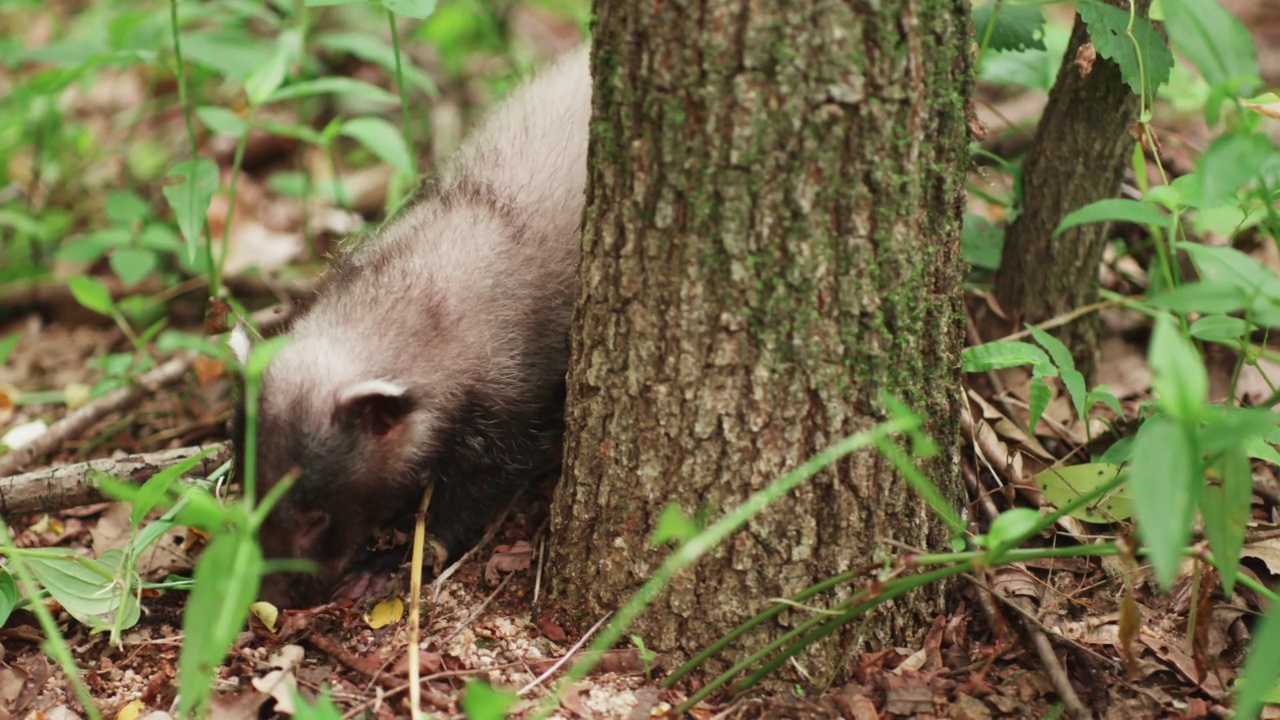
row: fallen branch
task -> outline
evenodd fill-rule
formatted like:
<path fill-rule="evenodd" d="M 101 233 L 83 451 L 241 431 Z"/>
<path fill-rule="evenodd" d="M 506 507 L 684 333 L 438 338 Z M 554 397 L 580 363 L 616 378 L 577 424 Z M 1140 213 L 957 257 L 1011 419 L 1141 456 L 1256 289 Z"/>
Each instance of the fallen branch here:
<path fill-rule="evenodd" d="M 213 449 L 192 471 L 192 476 L 206 477 L 231 456 L 229 443 L 219 443 L 207 446 L 176 448 L 151 453 L 130 455 L 114 459 L 101 459 L 52 468 L 47 468 L 23 474 L 0 478 L 0 514 L 7 518 L 17 515 L 49 512 L 106 501 L 98 486 L 98 476 L 105 474 L 138 482 L 145 481 L 160 470 L 188 459 L 206 450 Z"/>

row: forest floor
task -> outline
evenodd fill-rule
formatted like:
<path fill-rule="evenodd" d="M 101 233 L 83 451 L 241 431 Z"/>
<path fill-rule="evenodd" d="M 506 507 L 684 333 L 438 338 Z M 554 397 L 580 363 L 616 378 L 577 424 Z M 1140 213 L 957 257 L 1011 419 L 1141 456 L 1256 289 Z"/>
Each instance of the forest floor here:
<path fill-rule="evenodd" d="M 1121 561 L 1071 558 L 1004 567 L 958 583 L 947 608 L 914 644 L 863 652 L 852 661 L 849 682 L 811 695 L 795 691 L 708 700 L 690 712 L 695 718 L 1057 717 L 1068 694 L 1100 718 L 1227 717 L 1230 693 L 1260 599 L 1243 589 L 1225 598 L 1212 572 L 1191 563 L 1171 593 L 1163 593 Z M 134 358 L 121 327 L 80 307 L 61 278 L 71 273 L 108 274 L 105 260 L 83 265 L 63 264 L 53 278 L 0 283 L 0 337 L 20 336 L 0 371 L 0 435 L 12 446 L 75 413 L 84 420 L 0 478 L 6 520 L 18 547 L 77 547 L 96 557 L 130 541 L 129 506 L 103 502 L 67 503 L 81 488 L 42 469 L 100 459 L 106 464 L 176 448 L 222 446 L 231 409 L 230 380 L 219 364 L 187 360 L 174 383 L 157 384 L 110 407 L 88 397 L 90 389 L 122 373 L 103 358 Z M 461 690 L 470 677 L 522 691 L 516 713 L 531 709 L 555 684 L 559 660 L 580 640 L 558 625 L 547 602 L 540 554 L 547 498 L 530 494 L 446 580 L 430 585 L 423 611 L 424 708 L 459 717 Z M 310 696 L 326 685 L 344 716 L 407 717 L 407 639 L 402 607 L 373 599 L 284 614 L 274 632 L 253 617 L 217 676 L 213 717 L 270 717 L 280 689 L 294 684 Z M 325 152 L 278 136 L 254 134 L 247 145 L 231 228 L 229 273 L 252 264 L 271 269 L 267 280 L 247 275 L 232 282 L 234 291 L 255 307 L 306 297 L 319 267 L 297 259 L 323 255 L 365 215 L 377 216 L 390 176 L 383 168 L 345 171 L 350 208 L 305 206 L 267 182 L 272 169 L 285 166 L 328 173 Z M 1034 438 L 1025 434 L 1027 378 L 1014 372 L 969 379 L 964 462 L 971 516 L 981 524 L 1003 508 L 1041 503 L 1024 478 L 1083 447 L 1086 434 L 1063 397 L 1052 403 Z M 167 717 L 174 700 L 185 594 L 148 591 L 139 622 L 124 632 L 121 648 L 59 611 L 59 626 L 104 717 Z M 562 694 L 560 716 L 590 718 L 667 717 L 692 689 L 658 687 L 667 666 L 633 648 L 611 651 L 594 673 Z M 0 633 L 0 717 L 81 717 L 63 675 L 41 650 L 42 632 L 31 611 L 16 610 Z M 1114 307 L 1103 310 L 1099 377 L 1130 413 L 1151 396 L 1145 334 L 1133 317 Z M 98 133 L 92 142 L 109 147 L 134 131 L 115 122 L 122 108 L 147 103 L 152 81 L 139 72 L 109 71 L 64 99 L 62 108 Z M 1280 576 L 1280 488 L 1273 467 L 1259 466 L 1243 571 L 1274 587 Z M 1044 94 L 983 89 L 976 107 L 994 145 L 1015 154 L 1044 106 Z M 474 82 L 445 83 L 432 101 L 432 134 L 441 153 L 492 89 Z M 1234 0 L 1224 3 L 1247 22 L 1259 45 L 1264 78 L 1273 87 L 1280 78 L 1280 4 L 1266 0 Z M 148 580 L 189 572 L 203 545 L 200 536 L 176 529 L 139 559 L 138 572 Z M 562 18 L 518 5 L 508 20 L 511 30 L 546 56 L 572 45 L 575 26 Z M 108 281 L 114 294 L 166 293 L 169 324 L 199 334 L 206 288 L 193 282 L 172 293 L 149 277 L 132 288 Z M 1272 395 L 1263 375 L 1249 365 L 1235 378 L 1235 358 L 1209 355 L 1213 398 L 1232 386 L 1248 402 Z M 1165 146 L 1189 168 L 1205 134 L 1194 119 L 1163 119 L 1158 107 L 1156 126 L 1182 140 Z M 1073 544 L 1132 533 L 1127 522 L 1102 527 L 1066 519 L 1044 545 Z M 1124 294 L 1142 268 L 1109 258 L 1100 275 L 1107 287 Z M 183 138 L 182 114 L 172 109 L 147 117 L 148 134 Z M 225 137 L 202 137 L 202 151 L 217 159 L 225 178 L 235 150 Z M 1253 254 L 1273 269 L 1280 268 L 1275 244 L 1259 243 Z M 219 193 L 208 216 L 220 236 L 228 200 Z M 388 83 L 369 63 L 355 62 L 343 71 Z M 29 47 L 51 41 L 38 22 L 27 30 Z M 997 213 L 975 198 L 969 210 L 998 221 Z M 156 368 L 182 353 L 169 349 L 152 355 Z M 39 488 L 17 492 L 19 471 Z M 150 472 L 116 465 L 120 473 L 145 478 Z M 987 302 L 980 290 L 968 298 L 972 310 Z M 100 209 L 102 197 L 78 200 Z M 405 586 L 397 577 L 383 594 Z M 974 183 L 1002 182 L 977 174 Z"/>

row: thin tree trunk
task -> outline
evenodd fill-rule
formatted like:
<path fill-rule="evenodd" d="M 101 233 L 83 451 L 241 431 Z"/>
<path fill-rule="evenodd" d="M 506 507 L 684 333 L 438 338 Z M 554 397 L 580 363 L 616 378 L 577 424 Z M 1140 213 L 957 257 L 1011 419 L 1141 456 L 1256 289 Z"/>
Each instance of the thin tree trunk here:
<path fill-rule="evenodd" d="M 1036 324 L 1098 300 L 1098 269 L 1110 230 L 1109 224 L 1084 224 L 1054 237 L 1054 231 L 1065 215 L 1097 200 L 1114 197 L 1118 193 L 1135 141 L 1131 128 L 1137 120 L 1141 100 L 1123 81 L 1117 65 L 1098 57 L 1088 75 L 1082 77 L 1074 60 L 1089 36 L 1079 16 L 1033 144 L 1023 165 L 1021 213 L 1007 230 L 1001 266 L 995 277 L 996 297 L 1013 324 Z M 1096 368 L 1098 326 L 1096 314 L 1088 314 L 1055 331 L 1074 355 L 1077 368 L 1089 378 Z M 1007 333 L 1011 326 L 993 317 L 984 327 L 988 339 Z M 1136 11 L 1145 17 L 1151 0 L 1136 0 Z M 1127 7 L 1124 3 L 1111 0 L 1111 4 Z"/>
<path fill-rule="evenodd" d="M 831 443 L 885 419 L 882 394 L 895 395 L 926 415 L 942 450 L 926 469 L 949 494 L 957 487 L 959 307 L 958 237 L 963 173 L 967 160 L 965 103 L 970 91 L 970 25 L 963 0 L 751 0 L 597 0 L 593 64 L 595 96 L 583 259 L 569 379 L 565 473 L 552 510 L 553 590 L 579 631 L 618 605 L 652 573 L 669 549 L 650 549 L 647 539 L 667 503 L 714 518 Z M 887 541 L 937 549 L 947 536 L 889 463 L 866 452 L 824 471 L 680 577 L 633 631 L 672 665 L 772 603 L 828 576 L 875 562 L 878 552 L 902 553 Z M 943 591 L 932 587 L 812 650 L 789 675 L 821 684 L 842 675 L 859 639 L 898 643 L 924 627 L 939 607 Z M 774 638 L 801 617 L 787 612 L 751 642 Z"/>

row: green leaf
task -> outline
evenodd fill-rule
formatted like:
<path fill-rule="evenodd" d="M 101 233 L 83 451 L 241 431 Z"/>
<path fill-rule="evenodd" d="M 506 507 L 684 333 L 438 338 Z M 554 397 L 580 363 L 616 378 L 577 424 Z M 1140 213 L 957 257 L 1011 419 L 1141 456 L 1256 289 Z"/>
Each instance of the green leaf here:
<path fill-rule="evenodd" d="M 1031 365 L 1041 375 L 1054 376 L 1056 372 L 1048 355 L 1038 347 L 1029 343 L 1014 341 L 998 341 L 967 348 L 962 352 L 962 365 L 964 372 L 985 372 L 990 370 L 1027 365 Z"/>
<path fill-rule="evenodd" d="M 1029 389 L 1029 421 L 1028 432 L 1034 433 L 1039 421 L 1052 398 L 1052 391 L 1045 383 L 1041 375 L 1035 374 L 1032 379 Z"/>
<path fill-rule="evenodd" d="M 1249 457 L 1261 460 L 1269 464 L 1280 466 L 1280 453 L 1262 438 L 1257 436 L 1243 439 L 1243 445 Z"/>
<path fill-rule="evenodd" d="M 1156 577 L 1163 589 L 1170 590 L 1176 577 L 1183 551 L 1191 535 L 1192 513 L 1197 504 L 1196 490 L 1202 483 L 1201 459 L 1199 450 L 1182 426 L 1169 416 L 1159 415 L 1148 420 L 1140 429 L 1134 442 L 1129 484 L 1138 523 L 1136 527 L 1148 550 Z"/>
<path fill-rule="evenodd" d="M 391 165 L 399 172 L 407 176 L 415 176 L 415 170 L 410 163 L 410 154 L 408 146 L 400 132 L 394 125 L 380 118 L 372 117 L 363 117 L 349 120 L 343 123 L 340 130 L 341 134 L 354 139 L 383 161 Z"/>
<path fill-rule="evenodd" d="M 126 289 L 134 286 L 154 270 L 157 264 L 156 255 L 151 251 L 135 248 L 123 248 L 113 252 L 109 258 L 109 264 L 112 270 L 123 283 Z"/>
<path fill-rule="evenodd" d="M 389 74 L 394 75 L 396 67 L 396 58 L 393 48 L 382 38 L 372 34 L 336 32 L 322 34 L 313 39 L 319 46 L 330 52 L 349 54 L 361 60 L 377 65 Z M 414 87 L 427 96 L 437 97 L 440 91 L 428 75 L 415 66 L 406 62 L 401 62 L 401 72 L 408 85 Z"/>
<path fill-rule="evenodd" d="M 1035 479 L 1046 500 L 1056 508 L 1064 507 L 1081 497 L 1114 480 L 1121 471 L 1120 465 L 1103 462 L 1048 468 L 1039 473 Z M 1109 524 L 1125 520 L 1133 515 L 1133 504 L 1126 486 L 1122 485 L 1119 489 L 1070 513 L 1072 517 L 1088 522 L 1100 524 Z"/>
<path fill-rule="evenodd" d="M 0 627 L 5 624 L 20 600 L 20 595 L 15 580 L 6 568 L 0 568 Z"/>
<path fill-rule="evenodd" d="M 1089 204 L 1070 213 L 1063 218 L 1054 232 L 1056 236 L 1073 227 L 1090 223 L 1115 221 L 1130 222 L 1138 224 L 1165 227 L 1169 224 L 1169 216 L 1165 215 L 1156 205 L 1146 202 L 1124 199 L 1104 199 Z"/>
<path fill-rule="evenodd" d="M 179 705 L 179 716 L 186 717 L 193 715 L 193 710 L 206 707 L 213 686 L 212 678 L 244 624 L 250 604 L 256 599 L 263 567 L 263 555 L 255 539 L 243 528 L 215 535 L 200 557 L 194 572 L 194 584 L 183 615 L 184 646 L 179 658 L 178 680 L 183 690 Z"/>
<path fill-rule="evenodd" d="M 166 177 L 181 178 L 180 183 L 168 185 L 163 188 L 164 196 L 174 211 L 181 232 L 187 243 L 189 262 L 196 257 L 201 235 L 210 201 L 219 184 L 218 166 L 212 161 L 204 157 L 178 163 L 166 173 Z"/>
<path fill-rule="evenodd" d="M 965 214 L 960 237 L 960 246 L 964 259 L 973 266 L 987 270 L 997 270 L 1001 264 L 1004 235 L 1002 231 L 984 218 L 973 214 Z"/>
<path fill-rule="evenodd" d="M 65 557 L 30 556 L 25 559 L 26 564 L 43 588 L 78 621 L 94 630 L 106 630 L 114 624 L 116 613 L 124 605 L 127 617 L 131 615 L 135 623 L 139 614 L 135 595 L 126 588 L 126 583 L 117 581 L 115 568 L 103 561 L 70 554 Z"/>
<path fill-rule="evenodd" d="M 1231 80 L 1252 79 L 1259 75 L 1257 54 L 1252 35 L 1245 26 L 1216 0 L 1162 0 L 1164 15 L 1164 26 L 1174 47 L 1192 62 L 1211 86 L 1221 86 Z"/>
<path fill-rule="evenodd" d="M 146 219 L 150 213 L 149 204 L 135 193 L 126 191 L 113 191 L 108 194 L 104 207 L 105 214 L 111 222 L 119 224 L 127 224 Z"/>
<path fill-rule="evenodd" d="M 434 12 L 436 5 L 436 0 L 379 0 L 380 4 L 389 11 L 397 15 L 423 20 L 427 18 Z"/>
<path fill-rule="evenodd" d="M 274 49 L 242 28 L 228 23 L 221 23 L 213 28 L 184 31 L 181 37 L 182 52 L 185 60 L 213 71 L 226 78 L 240 82 L 256 69 L 261 67 L 271 60 Z"/>
<path fill-rule="evenodd" d="M 1210 206 L 1234 201 L 1238 191 L 1257 177 L 1260 172 L 1272 159 L 1276 149 L 1269 138 L 1262 134 L 1229 133 L 1215 138 L 1198 161 L 1197 173 L 1201 178 L 1201 203 Z"/>
<path fill-rule="evenodd" d="M 1257 716 L 1267 698 L 1274 693 L 1274 688 L 1280 680 L 1280 603 L 1273 603 L 1267 613 L 1255 627 L 1247 658 L 1244 664 L 1240 679 L 1234 717 L 1242 719 L 1251 719 Z"/>
<path fill-rule="evenodd" d="M 1162 408 L 1174 418 L 1186 424 L 1196 423 L 1202 418 L 1208 393 L 1208 377 L 1203 363 L 1195 348 L 1167 315 L 1161 315 L 1157 317 L 1147 360 L 1152 370 L 1152 388 L 1158 397 Z"/>
<path fill-rule="evenodd" d="M 1201 498 L 1200 507 L 1205 529 L 1205 533 L 1215 557 L 1225 593 L 1229 596 L 1233 591 L 1247 524 L 1251 515 L 1252 478 L 1249 458 L 1242 445 L 1235 445 L 1222 454 L 1211 470 L 1218 478 L 1207 484 Z"/>
<path fill-rule="evenodd" d="M 1227 313 L 1239 311 L 1247 307 L 1249 303 L 1247 294 L 1234 282 L 1217 279 L 1207 279 L 1203 281 L 1182 285 L 1154 296 L 1150 301 L 1154 306 L 1179 313 Z"/>
<path fill-rule="evenodd" d="M 265 102 L 270 103 L 290 99 L 310 97 L 326 94 L 345 95 L 394 104 L 400 102 L 397 96 L 383 89 L 369 83 L 345 77 L 327 77 L 313 80 L 297 82 L 278 89 L 267 98 Z"/>
<path fill-rule="evenodd" d="M 1195 262 L 1203 278 L 1230 284 L 1238 288 L 1250 302 L 1246 310 L 1248 319 L 1260 325 L 1269 326 L 1280 326 L 1280 277 L 1259 262 L 1235 249 L 1227 247 L 1206 246 L 1194 243 L 1180 242 L 1176 246 L 1187 253 Z"/>
<path fill-rule="evenodd" d="M 1094 0 L 1085 0 L 1077 5 L 1077 11 L 1086 24 L 1092 41 L 1099 55 L 1115 63 L 1120 70 L 1122 77 L 1136 95 L 1145 93 L 1147 100 L 1153 97 L 1157 88 L 1168 80 L 1173 64 L 1173 56 L 1148 19 L 1138 16 L 1133 17 L 1132 39 L 1129 34 L 1130 13 L 1126 10 Z"/>
<path fill-rule="evenodd" d="M 21 332 L 15 332 L 0 339 L 0 365 L 4 364 L 9 356 L 12 352 L 21 338 Z"/>
<path fill-rule="evenodd" d="M 512 692 L 495 689 L 487 683 L 477 680 L 470 680 L 465 687 L 465 693 L 461 702 L 461 707 L 468 720 L 502 720 L 507 717 L 507 711 L 518 701 L 518 697 Z"/>
<path fill-rule="evenodd" d="M 1033 336 L 1048 352 L 1058 370 L 1075 408 L 1077 415 L 1082 421 L 1086 419 L 1085 399 L 1087 394 L 1085 377 L 1074 367 L 1074 360 L 1068 348 L 1059 340 L 1043 330 L 1032 325 L 1027 327 Z"/>
<path fill-rule="evenodd" d="M 249 102 L 252 106 L 258 106 L 264 103 L 276 90 L 282 86 L 286 78 L 290 55 L 288 47 L 282 38 L 277 44 L 276 48 L 268 62 L 254 69 L 244 81 L 245 92 Z"/>
<path fill-rule="evenodd" d="M 1040 7 L 1015 5 L 999 0 L 994 1 L 973 9 L 972 14 L 975 30 L 975 40 L 981 44 L 989 36 L 986 46 L 988 50 L 1005 51 L 1045 50 L 1044 35 L 1044 16 Z M 999 10 L 994 12 L 998 4 Z"/>
<path fill-rule="evenodd" d="M 1011 509 L 1001 513 L 992 523 L 987 534 L 987 546 L 994 549 L 1002 548 L 1011 541 L 1024 536 L 1035 528 L 1041 521 L 1039 512 L 1030 508 L 1021 507 Z"/>
<path fill-rule="evenodd" d="M 1231 340 L 1238 340 L 1251 332 L 1254 326 L 1243 319 L 1222 315 L 1207 315 L 1195 321 L 1191 326 L 1189 331 L 1192 337 L 1205 341 L 1220 342 Z"/>
<path fill-rule="evenodd" d="M 56 256 L 59 260 L 75 263 L 93 263 L 100 259 L 108 249 L 128 246 L 132 240 L 132 234 L 126 229 L 122 227 L 113 227 L 91 232 L 62 244 L 59 248 Z"/>
<path fill-rule="evenodd" d="M 103 315 L 112 316 L 115 311 L 115 306 L 110 293 L 105 284 L 93 277 L 82 275 L 69 276 L 67 280 L 68 287 L 73 296 L 81 305 L 88 309 Z"/>
<path fill-rule="evenodd" d="M 669 542 L 682 544 L 696 535 L 699 531 L 698 523 L 691 517 L 676 503 L 672 501 L 666 505 L 649 540 L 650 547 L 659 547 Z"/>
<path fill-rule="evenodd" d="M 240 138 L 247 130 L 247 124 L 239 115 L 229 109 L 217 106 L 202 106 L 195 109 L 195 114 L 208 129 L 216 134 Z"/>

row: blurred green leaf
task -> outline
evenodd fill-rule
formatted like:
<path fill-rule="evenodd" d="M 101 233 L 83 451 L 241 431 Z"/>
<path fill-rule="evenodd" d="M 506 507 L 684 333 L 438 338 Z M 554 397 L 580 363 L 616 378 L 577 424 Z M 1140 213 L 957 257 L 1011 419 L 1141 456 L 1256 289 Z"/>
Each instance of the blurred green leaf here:
<path fill-rule="evenodd" d="M 361 117 L 346 121 L 342 124 L 340 133 L 357 141 L 381 160 L 389 164 L 399 172 L 410 177 L 416 176 L 416 171 L 410 163 L 410 154 L 408 146 L 400 132 L 394 125 L 380 118 L 372 117 Z"/>
<path fill-rule="evenodd" d="M 115 310 L 115 306 L 110 293 L 105 284 L 93 277 L 83 275 L 69 276 L 67 280 L 69 290 L 80 304 L 90 310 L 111 317 Z"/>

